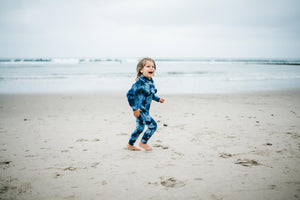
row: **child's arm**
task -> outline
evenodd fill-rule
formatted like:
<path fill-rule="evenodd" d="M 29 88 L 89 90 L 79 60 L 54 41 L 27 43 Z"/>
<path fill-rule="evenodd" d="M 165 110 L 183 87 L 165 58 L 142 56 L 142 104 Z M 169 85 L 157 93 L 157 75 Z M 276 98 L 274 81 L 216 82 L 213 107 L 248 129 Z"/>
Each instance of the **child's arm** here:
<path fill-rule="evenodd" d="M 141 111 L 138 105 L 136 105 L 136 101 L 135 101 L 137 94 L 137 88 L 134 84 L 131 89 L 128 91 L 127 96 L 127 97 L 129 104 L 131 107 L 133 111 L 133 113 L 135 117 L 139 117 L 140 115 L 140 111 Z"/>
<path fill-rule="evenodd" d="M 130 105 L 134 112 L 135 111 L 139 109 L 138 105 L 136 105 L 136 101 L 135 101 L 137 94 L 137 87 L 135 83 L 127 93 L 127 97 L 129 105 Z"/>
<path fill-rule="evenodd" d="M 155 95 L 153 95 L 153 100 L 159 102 L 160 99 L 161 98 Z"/>
<path fill-rule="evenodd" d="M 131 107 L 133 111 L 134 116 L 138 117 L 140 116 L 141 106 L 141 101 L 137 100 L 139 99 L 138 96 L 140 95 L 141 91 L 141 84 L 140 82 L 136 82 L 136 83 L 132 85 L 131 89 L 127 92 L 127 97 L 129 104 Z"/>
<path fill-rule="evenodd" d="M 155 95 L 153 95 L 153 100 L 161 103 L 164 103 L 165 100 L 164 99 L 159 97 Z"/>

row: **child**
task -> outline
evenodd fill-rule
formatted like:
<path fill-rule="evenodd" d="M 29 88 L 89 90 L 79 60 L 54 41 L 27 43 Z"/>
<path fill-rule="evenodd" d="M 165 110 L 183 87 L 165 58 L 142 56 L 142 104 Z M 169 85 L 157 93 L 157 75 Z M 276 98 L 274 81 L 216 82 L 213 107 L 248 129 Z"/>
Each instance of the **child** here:
<path fill-rule="evenodd" d="M 127 96 L 129 104 L 132 107 L 134 116 L 136 117 L 136 121 L 137 125 L 135 129 L 130 138 L 127 148 L 128 149 L 136 151 L 142 150 L 134 146 L 134 144 L 139 136 L 143 131 L 146 124 L 148 126 L 148 130 L 144 134 L 140 143 L 139 142 L 139 146 L 147 151 L 151 151 L 153 149 L 146 143 L 157 129 L 157 124 L 149 114 L 150 105 L 152 100 L 162 103 L 164 102 L 164 99 L 156 96 L 157 89 L 155 88 L 154 83 L 152 77 L 154 76 L 156 69 L 156 65 L 154 60 L 150 58 L 142 58 L 137 65 L 137 75 L 136 82 L 132 86 L 130 90 L 128 91 Z"/>

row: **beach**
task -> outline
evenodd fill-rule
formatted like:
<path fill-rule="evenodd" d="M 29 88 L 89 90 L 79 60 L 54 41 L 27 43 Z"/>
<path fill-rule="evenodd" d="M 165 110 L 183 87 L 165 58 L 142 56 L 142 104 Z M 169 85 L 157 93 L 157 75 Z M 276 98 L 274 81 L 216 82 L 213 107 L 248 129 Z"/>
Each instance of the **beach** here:
<path fill-rule="evenodd" d="M 300 1 L 291 0 L 283 1 L 169 1 L 56 1 L 13 0 L 1 1 L 0 14 L 0 194 L 0 200 L 300 200 Z M 130 144 L 143 129 L 134 146 Z"/>
<path fill-rule="evenodd" d="M 214 200 L 265 199 L 275 200 L 284 199 L 300 199 L 300 90 L 291 90 L 279 91 L 269 91 L 217 94 L 158 95 L 165 98 L 165 104 L 152 103 L 151 114 L 158 124 L 158 128 L 148 143 L 153 148 L 152 152 L 141 151 L 141 152 L 130 151 L 125 148 L 131 134 L 135 127 L 135 119 L 124 95 L 111 93 L 23 94 L 0 94 L 0 132 L 1 136 L 0 149 L 0 199 L 173 199 L 210 199 Z"/>

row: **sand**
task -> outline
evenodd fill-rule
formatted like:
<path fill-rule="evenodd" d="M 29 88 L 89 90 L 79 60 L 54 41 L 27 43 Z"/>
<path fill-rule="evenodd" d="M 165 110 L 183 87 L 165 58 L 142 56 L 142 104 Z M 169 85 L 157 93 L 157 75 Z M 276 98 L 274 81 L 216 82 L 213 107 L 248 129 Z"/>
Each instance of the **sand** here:
<path fill-rule="evenodd" d="M 152 102 L 151 114 L 158 123 L 158 129 L 148 143 L 154 148 L 152 152 L 135 152 L 124 149 L 135 126 L 135 119 L 124 95 L 114 94 L 30 94 L 0 95 L 0 174 L 1 178 L 0 191 L 0 199 L 165 199 L 242 200 L 251 199 L 300 199 L 300 91 L 273 91 L 256 93 L 234 94 L 172 95 L 164 96 L 166 102 L 162 104 Z"/>

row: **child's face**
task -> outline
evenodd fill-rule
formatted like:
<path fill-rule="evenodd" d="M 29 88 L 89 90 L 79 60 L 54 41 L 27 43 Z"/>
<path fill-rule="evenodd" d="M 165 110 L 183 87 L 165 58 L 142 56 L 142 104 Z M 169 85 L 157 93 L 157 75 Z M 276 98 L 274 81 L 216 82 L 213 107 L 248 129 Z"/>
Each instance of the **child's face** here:
<path fill-rule="evenodd" d="M 156 69 L 155 71 L 154 63 L 151 61 L 146 61 L 145 65 L 144 66 L 140 71 L 145 77 L 149 79 L 153 77 L 154 76 Z"/>

